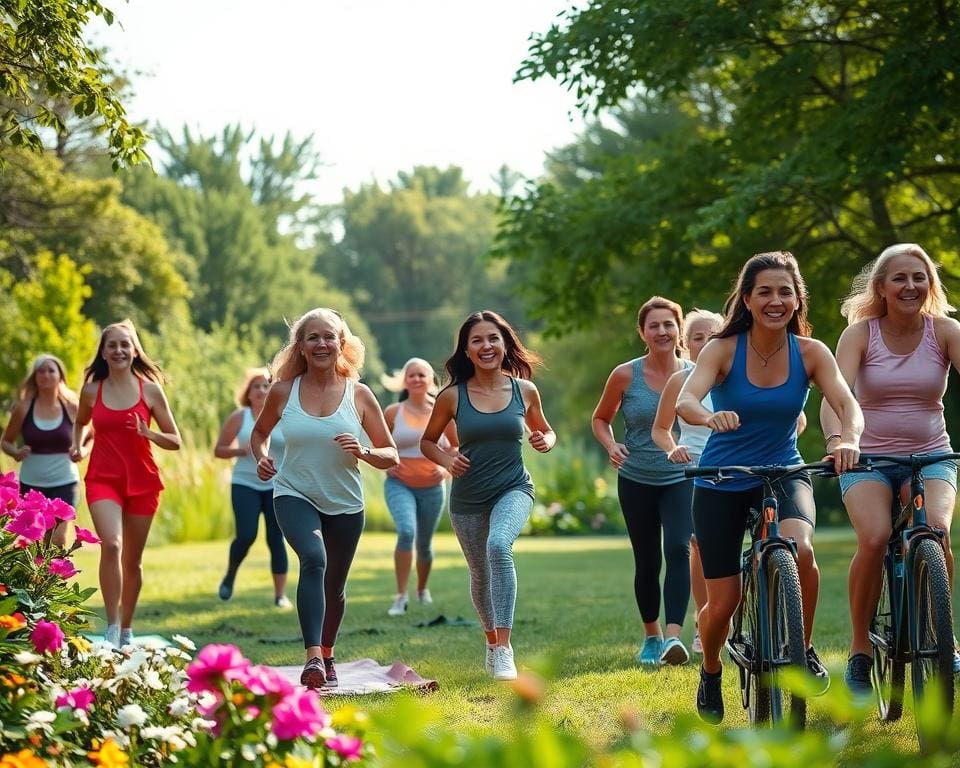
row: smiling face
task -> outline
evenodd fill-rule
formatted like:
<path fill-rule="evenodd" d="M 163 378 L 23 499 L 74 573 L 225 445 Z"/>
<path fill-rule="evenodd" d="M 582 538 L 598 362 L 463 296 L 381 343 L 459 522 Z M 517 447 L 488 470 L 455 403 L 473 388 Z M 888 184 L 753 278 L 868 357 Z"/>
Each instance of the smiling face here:
<path fill-rule="evenodd" d="M 325 370 L 335 366 L 341 350 L 340 329 L 331 321 L 322 317 L 317 317 L 306 322 L 303 327 L 303 336 L 300 345 L 300 351 L 306 361 L 308 368 L 316 368 L 320 370 Z"/>
<path fill-rule="evenodd" d="M 427 393 L 433 384 L 434 378 L 434 371 L 428 366 L 419 362 L 411 362 L 406 367 L 404 371 L 404 388 L 410 393 Z"/>
<path fill-rule="evenodd" d="M 270 386 L 269 382 L 265 376 L 257 376 L 250 381 L 247 391 L 247 398 L 254 409 L 259 410 L 262 406 Z"/>
<path fill-rule="evenodd" d="M 751 314 L 755 326 L 774 331 L 786 328 L 799 307 L 799 299 L 793 277 L 785 269 L 766 269 L 757 273 L 753 289 L 743 299 L 745 306 Z"/>
<path fill-rule="evenodd" d="M 641 337 L 651 352 L 657 352 L 674 354 L 676 351 L 680 330 L 675 313 L 668 309 L 651 309 L 646 313 L 640 333 Z"/>
<path fill-rule="evenodd" d="M 506 351 L 503 335 L 497 325 L 488 321 L 479 321 L 470 328 L 467 337 L 466 355 L 477 370 L 500 370 Z"/>
<path fill-rule="evenodd" d="M 130 368 L 138 354 L 132 335 L 125 327 L 116 324 L 105 331 L 103 339 L 101 355 L 111 370 L 124 370 Z"/>
<path fill-rule="evenodd" d="M 923 309 L 930 292 L 930 278 L 924 260 L 908 253 L 892 257 L 887 263 L 884 277 L 877 287 L 877 292 L 886 302 L 887 312 L 905 315 L 916 315 Z"/>
<path fill-rule="evenodd" d="M 57 391 L 62 381 L 62 377 L 60 369 L 56 362 L 50 359 L 45 359 L 34 368 L 33 376 L 36 388 L 40 392 L 46 392 Z"/>

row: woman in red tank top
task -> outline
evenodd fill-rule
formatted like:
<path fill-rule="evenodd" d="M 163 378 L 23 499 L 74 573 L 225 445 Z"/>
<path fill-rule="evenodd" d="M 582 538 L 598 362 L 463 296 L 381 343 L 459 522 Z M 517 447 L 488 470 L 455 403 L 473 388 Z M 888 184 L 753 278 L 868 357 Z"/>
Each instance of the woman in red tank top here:
<path fill-rule="evenodd" d="M 84 482 L 87 502 L 97 532 L 101 539 L 100 582 L 107 620 L 106 641 L 118 648 L 133 641 L 132 622 L 142 582 L 141 564 L 143 551 L 163 486 L 152 454 L 151 443 L 168 450 L 179 450 L 181 438 L 160 383 L 162 371 L 144 352 L 132 322 L 125 320 L 108 326 L 103 330 L 95 358 L 86 370 L 75 425 L 71 457 L 79 461 L 87 425 L 92 421 L 95 440 Z M 160 431 L 150 429 L 151 418 Z"/>

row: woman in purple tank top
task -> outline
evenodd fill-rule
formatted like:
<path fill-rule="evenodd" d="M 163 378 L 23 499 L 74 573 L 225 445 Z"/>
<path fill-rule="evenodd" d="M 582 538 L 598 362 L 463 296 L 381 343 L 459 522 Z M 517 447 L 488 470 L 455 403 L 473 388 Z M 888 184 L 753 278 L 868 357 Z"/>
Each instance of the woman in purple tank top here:
<path fill-rule="evenodd" d="M 73 428 L 77 412 L 78 396 L 66 385 L 64 365 L 55 355 L 43 354 L 34 361 L 30 373 L 21 384 L 18 393 L 19 397 L 0 441 L 3 452 L 21 463 L 19 475 L 21 494 L 37 489 L 48 498 L 58 498 L 72 506 L 76 506 L 76 493 L 79 476 L 76 465 L 70 458 Z M 56 546 L 65 547 L 69 524 L 61 520 L 53 531 L 50 539 Z"/>
<path fill-rule="evenodd" d="M 857 277 L 841 311 L 850 324 L 838 341 L 837 362 L 863 410 L 865 426 L 861 441 L 862 452 L 896 454 L 951 452 L 945 425 L 942 398 L 946 388 L 949 365 L 960 368 L 960 323 L 946 316 L 955 309 L 947 302 L 934 262 L 918 244 L 898 244 L 889 247 Z M 849 569 L 849 597 L 852 626 L 852 638 L 845 679 L 853 694 L 870 695 L 872 652 L 867 630 L 879 597 L 883 556 L 891 531 L 890 509 L 894 494 L 908 494 L 910 470 L 897 467 L 840 477 L 843 501 L 857 536 L 857 548 Z M 957 467 L 948 460 L 923 469 L 928 524 L 949 531 L 956 499 Z M 820 412 L 828 450 L 837 442 L 837 416 L 827 405 Z M 952 583 L 953 559 L 950 546 L 945 551 L 948 571 Z M 960 655 L 954 654 L 954 671 L 960 673 Z"/>

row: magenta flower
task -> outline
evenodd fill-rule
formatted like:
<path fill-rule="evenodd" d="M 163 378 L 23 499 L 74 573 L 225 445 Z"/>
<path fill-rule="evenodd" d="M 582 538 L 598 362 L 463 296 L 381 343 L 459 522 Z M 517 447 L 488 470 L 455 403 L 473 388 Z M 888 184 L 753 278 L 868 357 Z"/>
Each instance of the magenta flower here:
<path fill-rule="evenodd" d="M 101 541 L 94 533 L 87 529 L 80 527 L 75 527 L 75 533 L 76 539 L 78 542 L 94 544 L 99 544 Z"/>
<path fill-rule="evenodd" d="M 325 746 L 334 751 L 347 761 L 355 761 L 361 759 L 363 744 L 362 739 L 344 734 L 339 734 L 325 741 Z"/>
<path fill-rule="evenodd" d="M 293 685 L 283 676 L 271 668 L 261 665 L 252 665 L 243 672 L 242 676 L 236 678 L 254 694 L 260 696 L 264 695 L 277 694 L 282 698 L 293 692 Z"/>
<path fill-rule="evenodd" d="M 210 644 L 201 649 L 194 661 L 186 669 L 189 680 L 186 687 L 189 692 L 199 693 L 205 691 L 219 691 L 221 681 L 228 681 L 240 679 L 249 667 L 250 663 L 235 646 L 227 644 Z"/>
<path fill-rule="evenodd" d="M 15 472 L 12 471 L 8 473 L 0 474 L 0 489 L 11 489 L 16 490 L 19 494 L 19 482 Z"/>
<path fill-rule="evenodd" d="M 13 545 L 15 549 L 25 549 L 29 547 L 34 541 L 24 536 L 20 535 L 15 540 Z"/>
<path fill-rule="evenodd" d="M 19 511 L 15 512 L 12 518 L 3 529 L 33 542 L 40 540 L 48 529 L 42 510 L 22 507 Z"/>
<path fill-rule="evenodd" d="M 48 513 L 52 515 L 57 521 L 65 521 L 74 520 L 76 516 L 75 508 L 61 499 L 60 498 L 48 499 Z"/>
<path fill-rule="evenodd" d="M 278 739 L 287 741 L 302 737 L 313 737 L 331 722 L 331 718 L 321 706 L 319 697 L 314 690 L 296 690 L 287 696 L 273 708 L 271 730 Z"/>
<path fill-rule="evenodd" d="M 84 686 L 67 692 L 57 697 L 55 701 L 56 709 L 67 707 L 73 710 L 79 709 L 87 712 L 95 700 L 95 694 L 88 688 Z"/>
<path fill-rule="evenodd" d="M 65 558 L 56 558 L 51 560 L 48 565 L 48 569 L 50 573 L 60 576 L 65 579 L 70 578 L 78 573 L 78 571 L 70 560 Z"/>
<path fill-rule="evenodd" d="M 0 475 L 0 516 L 10 514 L 20 503 L 19 484 L 15 473 L 12 472 Z"/>
<path fill-rule="evenodd" d="M 56 623 L 40 620 L 30 635 L 30 639 L 38 653 L 54 652 L 60 649 L 64 640 L 64 634 L 60 628 Z"/>

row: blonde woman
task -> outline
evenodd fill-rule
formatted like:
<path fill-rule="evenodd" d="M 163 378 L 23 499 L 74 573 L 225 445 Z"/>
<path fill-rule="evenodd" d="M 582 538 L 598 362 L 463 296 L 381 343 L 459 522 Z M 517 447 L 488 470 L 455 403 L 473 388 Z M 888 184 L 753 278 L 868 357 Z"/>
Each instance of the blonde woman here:
<path fill-rule="evenodd" d="M 445 496 L 445 480 L 450 476 L 443 468 L 424 456 L 420 448 L 420 441 L 433 409 L 436 390 L 436 376 L 431 364 L 420 358 L 410 358 L 398 374 L 382 379 L 388 390 L 403 392 L 407 396 L 386 408 L 384 415 L 399 452 L 399 466 L 388 470 L 384 491 L 386 503 L 397 528 L 397 542 L 394 555 L 397 592 L 387 613 L 391 616 L 402 616 L 408 608 L 408 583 L 416 544 L 417 599 L 422 604 L 433 603 L 427 584 L 433 560 L 432 539 L 441 515 Z M 444 451 L 457 444 L 454 423 L 450 422 L 442 440 Z"/>
<path fill-rule="evenodd" d="M 157 508 L 163 484 L 152 453 L 151 443 L 165 450 L 178 450 L 181 445 L 180 435 L 161 385 L 164 377 L 159 366 L 146 355 L 132 321 L 125 320 L 107 326 L 102 332 L 96 355 L 86 370 L 74 431 L 71 456 L 75 462 L 81 460 L 86 426 L 92 421 L 95 438 L 84 482 L 86 499 L 98 535 L 101 539 L 99 577 L 107 618 L 106 641 L 116 647 L 128 646 L 133 640 L 132 624 L 142 583 L 142 555 Z M 155 421 L 159 431 L 150 429 L 151 421 Z"/>
<path fill-rule="evenodd" d="M 78 397 L 65 383 L 66 376 L 63 362 L 53 355 L 43 354 L 36 358 L 29 373 L 18 388 L 18 401 L 14 406 L 0 442 L 3 452 L 22 464 L 19 471 L 20 493 L 25 494 L 31 490 L 37 490 L 49 499 L 58 498 L 75 508 L 79 475 L 76 465 L 70 457 L 74 421 L 77 415 Z M 56 546 L 65 547 L 69 525 L 68 521 L 60 521 L 53 531 L 50 540 Z"/>
<path fill-rule="evenodd" d="M 934 262 L 918 244 L 891 245 L 860 273 L 841 309 L 849 324 L 839 339 L 836 356 L 842 374 L 852 389 L 863 411 L 865 425 L 860 445 L 864 453 L 904 454 L 948 452 L 952 451 L 944 420 L 942 397 L 946 389 L 949 367 L 960 368 L 960 324 L 947 316 L 955 310 L 947 300 Z M 853 638 L 844 681 L 855 695 L 871 694 L 872 647 L 868 637 L 869 624 L 879 598 L 884 551 L 891 532 L 890 509 L 894 496 L 909 492 L 910 468 L 887 467 L 868 472 L 840 476 L 844 504 L 857 535 L 857 549 L 850 564 L 848 586 Z M 923 468 L 928 523 L 949 533 L 956 499 L 957 468 L 953 461 L 946 461 Z M 839 419 L 826 403 L 820 413 L 828 451 L 839 441 Z M 953 559 L 950 545 L 944 550 L 952 584 Z M 960 656 L 954 655 L 954 671 L 960 673 Z"/>
<path fill-rule="evenodd" d="M 246 371 L 245 379 L 237 395 L 238 408 L 225 420 L 214 450 L 214 455 L 219 458 L 236 458 L 232 471 L 231 486 L 231 498 L 237 532 L 230 546 L 227 570 L 218 589 L 219 598 L 225 601 L 231 598 L 237 571 L 257 537 L 260 515 L 264 517 L 274 591 L 274 605 L 280 608 L 288 608 L 292 605 L 285 594 L 288 560 L 282 532 L 277 523 L 273 501 L 273 482 L 260 480 L 250 449 L 250 437 L 254 424 L 262 409 L 269 389 L 270 375 L 266 368 L 251 368 Z M 284 442 L 281 429 L 273 429 L 268 453 L 278 465 L 282 459 Z"/>
<path fill-rule="evenodd" d="M 364 524 L 364 501 L 359 465 L 361 460 L 380 470 L 398 466 L 398 455 L 378 402 L 369 388 L 357 381 L 364 358 L 364 345 L 335 310 L 319 307 L 301 316 L 291 327 L 288 341 L 273 361 L 274 379 L 251 435 L 250 446 L 261 481 L 274 481 L 274 505 L 278 524 L 301 562 L 296 604 L 307 657 L 300 683 L 310 688 L 338 685 L 334 661 L 334 647 L 345 610 L 347 577 Z M 281 466 L 266 451 L 267 441 L 278 424 L 284 433 L 285 449 Z"/>

